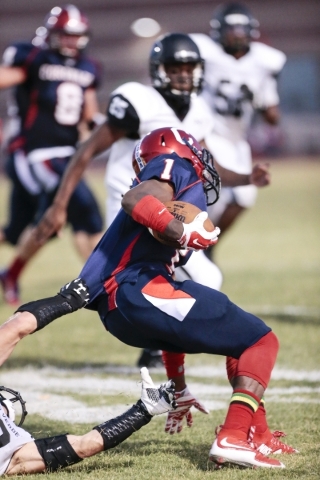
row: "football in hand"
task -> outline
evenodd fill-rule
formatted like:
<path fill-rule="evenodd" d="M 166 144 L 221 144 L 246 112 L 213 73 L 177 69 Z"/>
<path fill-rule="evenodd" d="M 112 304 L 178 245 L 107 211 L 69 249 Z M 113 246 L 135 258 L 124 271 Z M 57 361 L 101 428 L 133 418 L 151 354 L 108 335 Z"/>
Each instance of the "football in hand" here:
<path fill-rule="evenodd" d="M 202 210 L 192 204 L 186 202 L 176 201 L 167 201 L 169 202 L 164 202 L 164 204 L 168 210 L 175 218 L 183 223 L 190 224 L 194 219 Z M 173 247 L 177 249 L 181 249 L 180 244 L 176 241 L 170 239 L 163 233 L 150 229 L 150 233 L 161 243 L 165 245 Z M 215 228 L 213 224 L 209 218 L 207 218 L 204 223 L 204 227 L 208 232 L 212 232 Z"/>

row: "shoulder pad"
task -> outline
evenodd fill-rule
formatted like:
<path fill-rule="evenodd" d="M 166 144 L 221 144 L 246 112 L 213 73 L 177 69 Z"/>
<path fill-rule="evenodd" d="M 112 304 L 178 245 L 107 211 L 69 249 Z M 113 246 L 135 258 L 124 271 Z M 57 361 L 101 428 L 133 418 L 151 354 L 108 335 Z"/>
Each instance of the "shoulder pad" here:
<path fill-rule="evenodd" d="M 197 45 L 200 51 L 201 57 L 206 60 L 210 59 L 211 55 L 215 55 L 219 52 L 221 52 L 221 48 L 219 44 L 212 40 L 211 37 L 205 34 L 193 33 L 195 34 L 189 34 L 192 39 Z"/>
<path fill-rule="evenodd" d="M 279 73 L 282 69 L 286 61 L 286 56 L 283 52 L 268 45 L 264 44 L 260 42 L 252 42 L 250 46 L 250 51 L 254 58 L 257 63 L 267 70 L 273 75 Z"/>
<path fill-rule="evenodd" d="M 159 101 L 162 105 L 164 101 L 162 97 L 153 87 L 144 85 L 140 83 L 136 82 L 129 82 L 122 85 L 112 92 L 112 96 L 117 94 L 121 94 L 125 99 L 129 101 L 136 111 L 139 117 L 142 121 L 149 117 L 151 114 L 154 115 L 154 112 L 158 110 Z"/>
<path fill-rule="evenodd" d="M 14 43 L 7 47 L 3 54 L 3 64 L 7 66 L 21 66 L 29 55 L 32 50 L 40 50 L 29 42 L 18 42 Z"/>
<path fill-rule="evenodd" d="M 144 85 L 140 83 L 136 82 L 130 82 L 123 84 L 115 89 L 112 93 L 112 95 L 120 94 L 126 97 L 131 101 L 131 98 L 136 96 L 137 95 L 145 94 L 148 88 Z"/>

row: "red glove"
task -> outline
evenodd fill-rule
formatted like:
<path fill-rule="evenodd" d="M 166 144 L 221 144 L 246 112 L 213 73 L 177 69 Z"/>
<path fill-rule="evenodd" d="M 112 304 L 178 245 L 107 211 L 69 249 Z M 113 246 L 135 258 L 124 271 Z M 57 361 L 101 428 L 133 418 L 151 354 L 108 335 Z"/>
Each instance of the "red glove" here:
<path fill-rule="evenodd" d="M 208 213 L 203 211 L 198 214 L 191 223 L 187 224 L 183 223 L 183 233 L 180 239 L 178 240 L 182 248 L 190 250 L 202 250 L 207 248 L 212 245 L 216 244 L 218 240 L 218 235 L 220 234 L 220 230 L 217 226 L 212 232 L 208 232 L 204 227 L 204 223 L 208 216 Z"/>
<path fill-rule="evenodd" d="M 173 411 L 168 413 L 168 414 L 165 426 L 165 432 L 171 434 L 180 433 L 183 427 L 183 419 L 186 418 L 187 427 L 191 427 L 193 423 L 193 419 L 191 411 L 190 412 L 192 406 L 199 410 L 199 411 L 203 413 L 208 414 L 209 412 L 204 405 L 200 402 L 189 392 L 188 387 L 186 387 L 183 391 L 175 393 L 175 397 L 177 408 Z"/>

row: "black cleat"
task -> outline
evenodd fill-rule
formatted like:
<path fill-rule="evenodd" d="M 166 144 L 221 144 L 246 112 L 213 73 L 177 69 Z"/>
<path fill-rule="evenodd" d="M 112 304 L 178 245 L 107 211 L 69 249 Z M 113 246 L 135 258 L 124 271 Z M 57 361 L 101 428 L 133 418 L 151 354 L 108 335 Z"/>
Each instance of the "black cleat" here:
<path fill-rule="evenodd" d="M 162 353 L 161 350 L 143 349 L 141 354 L 137 362 L 137 366 L 140 368 L 144 367 L 151 368 L 158 368 L 163 367 Z"/>

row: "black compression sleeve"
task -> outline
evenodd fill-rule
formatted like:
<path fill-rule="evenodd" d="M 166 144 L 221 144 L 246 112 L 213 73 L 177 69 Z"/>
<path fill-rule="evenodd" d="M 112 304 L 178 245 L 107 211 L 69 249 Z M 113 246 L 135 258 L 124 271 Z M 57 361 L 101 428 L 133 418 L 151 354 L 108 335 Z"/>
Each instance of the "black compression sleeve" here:
<path fill-rule="evenodd" d="M 113 419 L 111 419 L 93 428 L 100 433 L 103 438 L 104 444 L 104 451 L 112 448 L 121 443 L 135 432 L 150 422 L 152 417 L 147 411 L 140 399 L 139 401 L 123 414 Z"/>

